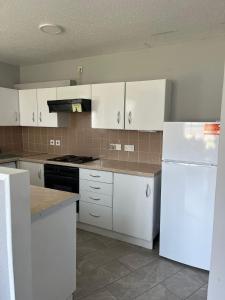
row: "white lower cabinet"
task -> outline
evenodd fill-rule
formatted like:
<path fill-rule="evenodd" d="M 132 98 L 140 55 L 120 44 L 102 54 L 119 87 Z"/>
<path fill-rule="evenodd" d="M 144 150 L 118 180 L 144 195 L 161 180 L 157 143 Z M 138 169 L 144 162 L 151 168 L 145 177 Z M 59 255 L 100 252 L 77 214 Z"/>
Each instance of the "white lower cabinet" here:
<path fill-rule="evenodd" d="M 114 186 L 113 209 L 113 230 L 115 231 L 129 236 L 148 241 L 152 241 L 158 230 L 159 222 L 159 209 L 160 199 L 155 196 L 156 179 L 153 177 L 146 177 L 118 174 L 114 174 Z"/>
<path fill-rule="evenodd" d="M 30 184 L 32 185 L 44 187 L 44 166 L 43 164 L 30 162 L 20 161 L 18 165 L 19 169 L 21 169 L 28 170 L 30 174 Z"/>
<path fill-rule="evenodd" d="M 160 176 L 150 177 L 135 176 L 131 175 L 80 169 L 80 209 L 79 220 L 81 223 L 81 228 L 88 230 L 131 243 L 151 249 L 153 246 L 153 241 L 155 237 L 159 232 L 160 200 Z M 88 180 L 94 177 L 94 180 Z"/>

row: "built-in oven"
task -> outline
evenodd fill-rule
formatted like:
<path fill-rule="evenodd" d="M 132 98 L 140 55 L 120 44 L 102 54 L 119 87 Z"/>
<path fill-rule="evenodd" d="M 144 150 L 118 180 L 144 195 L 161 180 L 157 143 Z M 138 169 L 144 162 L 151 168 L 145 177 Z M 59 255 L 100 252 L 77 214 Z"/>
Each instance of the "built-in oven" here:
<path fill-rule="evenodd" d="M 49 164 L 45 164 L 44 167 L 44 173 L 45 187 L 48 188 L 64 191 L 75 193 L 79 193 L 79 168 L 75 167 L 70 167 L 66 166 Z M 79 213 L 79 201 L 76 201 L 77 205 L 76 210 L 77 208 L 77 213 Z"/>

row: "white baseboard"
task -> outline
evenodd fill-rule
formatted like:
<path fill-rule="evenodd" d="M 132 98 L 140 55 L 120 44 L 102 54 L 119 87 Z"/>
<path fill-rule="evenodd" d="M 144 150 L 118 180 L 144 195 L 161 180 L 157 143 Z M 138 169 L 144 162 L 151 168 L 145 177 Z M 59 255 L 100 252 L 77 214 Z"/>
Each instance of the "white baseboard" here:
<path fill-rule="evenodd" d="M 97 234 L 101 235 L 115 239 L 132 244 L 143 247 L 149 249 L 153 249 L 153 241 L 148 241 L 128 236 L 112 231 L 100 228 L 90 225 L 79 222 L 77 222 L 77 228 L 92 232 Z"/>

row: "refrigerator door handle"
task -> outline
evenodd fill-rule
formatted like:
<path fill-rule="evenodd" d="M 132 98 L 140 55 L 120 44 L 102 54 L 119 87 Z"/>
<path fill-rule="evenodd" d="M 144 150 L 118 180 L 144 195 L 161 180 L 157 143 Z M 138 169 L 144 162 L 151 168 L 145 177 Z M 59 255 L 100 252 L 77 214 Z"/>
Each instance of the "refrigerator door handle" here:
<path fill-rule="evenodd" d="M 174 161 L 168 161 L 164 160 L 163 163 L 167 164 L 178 165 L 188 166 L 203 167 L 217 167 L 217 165 L 210 163 L 200 163 L 190 162 Z"/>

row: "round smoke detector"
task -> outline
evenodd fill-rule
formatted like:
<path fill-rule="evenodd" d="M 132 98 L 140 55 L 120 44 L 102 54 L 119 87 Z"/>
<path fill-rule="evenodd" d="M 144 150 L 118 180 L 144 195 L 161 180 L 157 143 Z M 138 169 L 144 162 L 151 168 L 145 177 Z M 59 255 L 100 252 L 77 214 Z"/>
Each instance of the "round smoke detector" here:
<path fill-rule="evenodd" d="M 39 29 L 43 32 L 48 34 L 53 35 L 61 34 L 64 30 L 62 26 L 54 24 L 41 24 L 40 26 L 39 24 Z"/>

